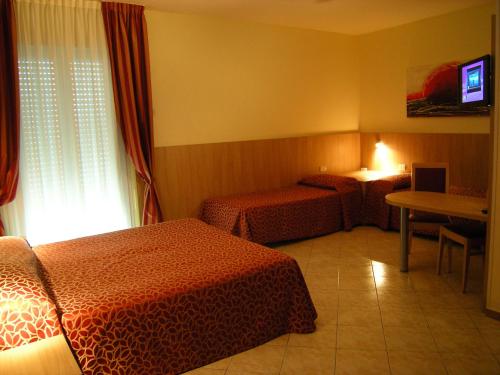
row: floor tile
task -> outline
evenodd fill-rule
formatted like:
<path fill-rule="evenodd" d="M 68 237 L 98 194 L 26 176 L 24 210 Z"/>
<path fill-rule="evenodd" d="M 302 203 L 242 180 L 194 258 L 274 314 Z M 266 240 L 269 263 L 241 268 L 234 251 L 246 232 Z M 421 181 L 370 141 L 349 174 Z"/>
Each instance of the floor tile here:
<path fill-rule="evenodd" d="M 233 356 L 228 369 L 237 373 L 243 372 L 272 373 L 280 373 L 282 363 L 286 347 L 277 346 L 263 345 L 247 351 Z"/>
<path fill-rule="evenodd" d="M 325 277 L 319 277 L 313 273 L 307 273 L 304 277 L 309 290 L 312 291 L 312 290 L 320 292 L 328 292 L 337 291 L 339 282 L 338 281 L 338 276 L 336 272 L 330 275 L 325 275 Z"/>
<path fill-rule="evenodd" d="M 278 245 L 277 249 L 295 258 L 300 265 L 319 316 L 316 322 L 316 333 L 302 335 L 294 334 L 284 335 L 259 347 L 198 369 L 198 374 L 255 375 L 298 374 L 311 375 L 334 374 L 332 367 L 336 368 L 335 374 L 389 374 L 389 362 L 393 374 L 416 374 L 431 375 L 445 373 L 444 367 L 451 374 L 500 374 L 500 340 L 496 337 L 500 329 L 500 323 L 485 316 L 481 311 L 482 263 L 478 257 L 473 258 L 469 280 L 471 288 L 466 294 L 460 293 L 460 270 L 459 257 L 455 258 L 454 273 L 437 276 L 435 272 L 437 241 L 415 237 L 410 273 L 399 272 L 399 233 L 385 232 L 373 227 L 358 227 L 349 232 L 340 232 L 308 240 Z"/>
<path fill-rule="evenodd" d="M 317 277 L 329 277 L 337 274 L 338 270 L 337 266 L 337 262 L 335 259 L 326 257 L 316 257 L 313 255 L 309 260 L 309 262 L 307 270 L 307 274 L 310 275 L 310 274 L 317 275 Z"/>
<path fill-rule="evenodd" d="M 467 310 L 467 312 L 470 318 L 471 318 L 475 325 L 478 329 L 491 330 L 495 329 L 496 330 L 500 330 L 500 320 L 497 320 L 489 317 L 481 311 L 477 310 Z"/>
<path fill-rule="evenodd" d="M 312 348 L 292 347 L 288 347 L 286 352 L 280 375 L 294 375 L 317 374 L 333 374 L 335 361 L 335 350 L 329 350 Z"/>
<path fill-rule="evenodd" d="M 374 291 L 349 291 L 339 290 L 338 294 L 339 298 L 339 308 L 347 307 L 370 308 L 370 307 L 374 308 L 378 307 L 378 302 L 377 293 Z"/>
<path fill-rule="evenodd" d="M 260 371 L 258 372 L 247 371 L 235 370 L 228 369 L 225 374 L 226 375 L 279 375 L 279 372 L 273 372 L 269 371 L 265 372 Z"/>
<path fill-rule="evenodd" d="M 445 278 L 436 275 L 432 275 L 425 273 L 410 273 L 410 278 L 414 289 L 418 291 L 448 292 L 452 292 L 453 291 L 450 287 Z"/>
<path fill-rule="evenodd" d="M 325 329 L 317 328 L 315 332 L 308 334 L 291 334 L 288 343 L 288 347 L 305 347 L 316 348 L 329 349 L 337 347 L 337 327 L 335 326 Z"/>
<path fill-rule="evenodd" d="M 340 277 L 352 275 L 350 276 L 363 276 L 372 277 L 373 275 L 373 270 L 371 265 L 349 265 L 341 264 L 339 265 L 338 266 L 338 270 Z"/>
<path fill-rule="evenodd" d="M 375 290 L 375 283 L 373 277 L 369 276 L 368 277 L 364 276 L 354 275 L 343 275 L 339 277 L 339 290 Z"/>
<path fill-rule="evenodd" d="M 412 283 L 409 278 L 405 277 L 384 277 L 376 276 L 375 278 L 376 286 L 379 291 L 409 291 L 413 289 Z"/>
<path fill-rule="evenodd" d="M 422 375 L 426 374 L 433 375 L 447 375 L 446 369 L 439 353 L 425 352 L 401 351 L 389 351 L 388 353 L 391 372 L 394 375 Z"/>
<path fill-rule="evenodd" d="M 385 263 L 377 261 L 372 260 L 372 264 L 373 272 L 375 278 L 388 277 L 397 277 L 402 278 L 409 279 L 408 273 L 400 273 L 399 265 L 395 266 Z"/>
<path fill-rule="evenodd" d="M 379 375 L 390 374 L 389 366 L 387 356 L 387 352 L 383 351 L 350 350 L 343 349 L 338 349 L 336 354 L 335 375 Z"/>
<path fill-rule="evenodd" d="M 292 257 L 310 257 L 312 250 L 312 246 L 306 241 L 301 241 L 303 242 L 298 242 L 293 244 L 289 244 L 284 246 L 279 246 L 277 249 Z"/>
<path fill-rule="evenodd" d="M 337 309 L 339 297 L 337 291 L 324 291 L 313 289 L 309 291 L 315 307 L 317 310 L 328 309 Z"/>
<path fill-rule="evenodd" d="M 267 342 L 265 345 L 270 346 L 286 346 L 289 340 L 289 338 L 290 334 L 284 334 L 272 340 Z"/>
<path fill-rule="evenodd" d="M 430 330 L 426 327 L 408 328 L 410 327 L 384 327 L 384 333 L 388 350 L 414 351 L 429 352 L 436 352 L 437 348 Z"/>
<path fill-rule="evenodd" d="M 431 309 L 443 310 L 448 309 L 461 309 L 462 307 L 456 293 L 452 293 L 446 292 L 445 293 L 428 291 L 420 292 L 418 290 L 417 295 L 418 301 L 421 307 L 428 310 Z"/>
<path fill-rule="evenodd" d="M 355 265 L 359 266 L 363 265 L 367 266 L 371 265 L 371 261 L 369 258 L 362 256 L 342 256 L 342 253 L 338 260 L 338 264 L 343 265 Z"/>
<path fill-rule="evenodd" d="M 356 307 L 342 307 L 339 309 L 338 320 L 338 325 L 361 326 L 372 326 L 381 327 L 381 319 L 380 312 L 378 308 L 365 308 L 361 309 Z"/>
<path fill-rule="evenodd" d="M 485 341 L 476 329 L 448 329 L 444 330 L 440 329 L 433 329 L 432 333 L 437 345 L 439 352 L 466 353 L 481 353 L 486 351 L 490 351 Z"/>
<path fill-rule="evenodd" d="M 224 368 L 224 370 L 205 368 L 200 368 L 198 369 L 197 369 L 184 373 L 184 375 L 225 375 L 226 371 Z"/>
<path fill-rule="evenodd" d="M 427 321 L 431 329 L 453 329 L 457 328 L 466 329 L 472 329 L 476 328 L 472 320 L 465 310 L 441 310 L 437 309 L 435 310 L 424 310 L 424 314 Z"/>
<path fill-rule="evenodd" d="M 477 311 L 481 311 L 483 306 L 483 302 L 481 294 L 481 291 L 474 293 L 469 292 L 465 293 L 461 293 L 461 290 L 456 292 L 458 294 L 456 294 L 458 302 L 463 309 L 472 309 Z"/>
<path fill-rule="evenodd" d="M 203 367 L 209 369 L 222 370 L 226 370 L 228 367 L 231 361 L 231 360 L 230 356 L 229 358 L 225 358 L 207 365 Z"/>
<path fill-rule="evenodd" d="M 442 357 L 449 375 L 496 375 L 500 374 L 500 366 L 493 356 L 488 354 L 455 353 L 443 353 Z"/>
<path fill-rule="evenodd" d="M 349 326 L 338 326 L 338 340 L 337 347 L 343 349 L 372 350 L 386 350 L 384 335 L 381 327 L 371 327 Z"/>
<path fill-rule="evenodd" d="M 419 308 L 418 297 L 416 293 L 412 291 L 378 291 L 378 298 L 381 310 L 388 309 L 413 310 Z"/>
<path fill-rule="evenodd" d="M 422 310 L 418 308 L 412 309 L 387 308 L 382 310 L 381 309 L 382 321 L 384 327 L 427 327 L 427 322 L 423 314 Z"/>
<path fill-rule="evenodd" d="M 483 339 L 485 340 L 489 347 L 492 353 L 499 354 L 500 354 L 500 329 L 480 329 L 480 333 Z"/>
<path fill-rule="evenodd" d="M 328 308 L 323 308 L 325 309 L 319 309 L 318 312 L 318 317 L 315 322 L 317 329 L 331 329 L 336 328 L 337 324 L 338 316 L 338 311 L 336 308 L 332 309 Z"/>

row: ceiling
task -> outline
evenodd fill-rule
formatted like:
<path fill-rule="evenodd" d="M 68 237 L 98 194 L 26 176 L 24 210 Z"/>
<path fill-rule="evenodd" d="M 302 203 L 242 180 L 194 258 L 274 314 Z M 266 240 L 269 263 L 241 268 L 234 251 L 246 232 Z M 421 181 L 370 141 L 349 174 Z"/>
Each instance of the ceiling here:
<path fill-rule="evenodd" d="M 149 9 L 154 9 L 180 13 L 192 13 L 226 17 L 263 23 L 335 32 L 356 35 L 372 32 L 463 9 L 493 3 L 493 0 L 136 0 L 132 2 L 143 4 Z"/>

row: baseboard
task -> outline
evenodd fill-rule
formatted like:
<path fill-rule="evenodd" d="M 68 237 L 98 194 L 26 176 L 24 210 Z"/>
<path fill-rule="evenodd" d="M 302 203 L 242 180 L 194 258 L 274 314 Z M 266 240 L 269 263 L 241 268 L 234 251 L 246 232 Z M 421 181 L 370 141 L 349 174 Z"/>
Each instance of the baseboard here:
<path fill-rule="evenodd" d="M 487 316 L 494 319 L 499 320 L 500 320 L 500 312 L 491 310 L 486 308 L 485 307 L 484 311 Z"/>

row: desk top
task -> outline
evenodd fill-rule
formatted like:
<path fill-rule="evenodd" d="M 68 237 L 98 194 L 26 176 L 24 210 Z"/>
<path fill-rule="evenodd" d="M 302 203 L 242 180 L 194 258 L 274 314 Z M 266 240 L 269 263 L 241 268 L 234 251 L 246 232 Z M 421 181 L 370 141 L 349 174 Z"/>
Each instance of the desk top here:
<path fill-rule="evenodd" d="M 347 172 L 340 175 L 348 177 L 352 177 L 361 182 L 367 182 L 382 179 L 387 177 L 394 176 L 398 175 L 405 172 L 393 171 L 387 171 L 369 170 L 363 171 L 359 170 L 357 171 Z"/>
<path fill-rule="evenodd" d="M 482 221 L 487 221 L 488 215 L 480 211 L 488 207 L 487 200 L 482 198 L 450 194 L 418 191 L 406 191 L 386 195 L 386 202 L 390 205 L 430 212 L 447 215 Z"/>

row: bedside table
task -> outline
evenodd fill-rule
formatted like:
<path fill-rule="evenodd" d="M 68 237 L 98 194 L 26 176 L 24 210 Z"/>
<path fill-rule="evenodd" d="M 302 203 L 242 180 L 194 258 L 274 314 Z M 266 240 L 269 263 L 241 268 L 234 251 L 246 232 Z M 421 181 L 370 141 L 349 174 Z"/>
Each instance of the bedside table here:
<path fill-rule="evenodd" d="M 359 181 L 362 189 L 363 196 L 365 196 L 366 188 L 366 184 L 369 182 L 381 179 L 392 176 L 403 174 L 408 172 L 400 171 L 388 171 L 368 170 L 364 171 L 360 170 L 355 171 L 347 172 L 340 174 L 341 176 L 350 177 L 354 178 Z"/>

